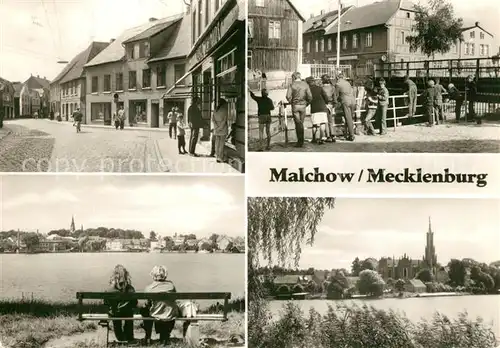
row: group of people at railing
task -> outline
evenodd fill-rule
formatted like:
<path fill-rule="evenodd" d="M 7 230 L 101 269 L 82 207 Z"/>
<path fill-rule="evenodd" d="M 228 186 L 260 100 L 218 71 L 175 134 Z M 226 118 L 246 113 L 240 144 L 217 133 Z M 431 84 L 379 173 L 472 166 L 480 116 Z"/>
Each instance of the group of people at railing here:
<path fill-rule="evenodd" d="M 175 301 L 154 301 L 148 300 L 142 308 L 140 308 L 140 312 L 143 317 L 152 317 L 156 320 L 144 320 L 142 326 L 145 331 L 145 344 L 151 343 L 152 330 L 154 324 L 156 333 L 160 335 L 160 344 L 168 345 L 170 340 L 170 336 L 175 324 L 175 319 L 178 315 L 179 309 Z M 177 292 L 173 282 L 169 280 L 166 266 L 155 266 L 150 273 L 153 282 L 146 287 L 144 292 L 158 293 L 159 292 Z M 132 284 L 131 277 L 127 269 L 121 265 L 117 265 L 114 269 L 109 281 L 110 287 L 108 291 L 113 292 L 134 293 L 135 289 Z M 134 309 L 138 307 L 138 300 L 120 302 L 112 301 L 105 301 L 105 304 L 109 306 L 109 317 L 122 318 L 134 317 Z M 130 342 L 134 342 L 134 332 L 133 321 L 129 320 L 113 320 L 113 329 L 117 340 L 121 342 L 125 341 Z"/>
<path fill-rule="evenodd" d="M 280 102 L 280 107 L 290 104 L 294 122 L 297 140 L 296 147 L 302 147 L 304 143 L 304 122 L 306 115 L 306 108 L 310 106 L 310 112 L 312 124 L 312 143 L 321 144 L 328 142 L 336 142 L 335 120 L 336 110 L 340 110 L 345 121 L 347 141 L 355 141 L 355 134 L 354 119 L 363 112 L 362 123 L 362 132 L 366 135 L 377 135 L 374 125 L 374 120 L 378 125 L 378 135 L 385 135 L 387 131 L 387 115 L 390 97 L 384 78 L 380 78 L 375 81 L 371 79 L 363 86 L 365 92 L 361 100 L 356 98 L 355 87 L 347 80 L 342 72 L 337 73 L 336 82 L 327 75 L 323 75 L 320 80 L 309 77 L 303 81 L 299 72 L 295 72 L 292 76 L 293 82 L 288 86 L 285 103 Z M 428 127 L 444 123 L 445 119 L 443 102 L 445 98 L 455 101 L 455 115 L 457 122 L 460 121 L 462 104 L 468 99 L 468 110 L 469 120 L 475 120 L 479 125 L 482 119 L 477 116 L 474 109 L 477 92 L 477 86 L 473 76 L 468 76 L 464 96 L 451 82 L 446 90 L 440 83 L 440 78 L 430 79 L 427 83 L 427 87 L 420 96 Z M 262 144 L 265 130 L 267 139 L 265 149 L 270 149 L 270 140 L 271 111 L 275 108 L 274 102 L 269 98 L 267 90 L 263 89 L 260 98 L 250 91 L 250 96 L 257 102 L 258 108 L 259 132 L 259 140 Z M 405 86 L 404 93 L 405 104 L 408 109 L 407 117 L 411 124 L 416 116 L 418 93 L 417 86 L 408 75 L 404 79 Z M 395 99 L 392 106 L 395 108 Z"/>

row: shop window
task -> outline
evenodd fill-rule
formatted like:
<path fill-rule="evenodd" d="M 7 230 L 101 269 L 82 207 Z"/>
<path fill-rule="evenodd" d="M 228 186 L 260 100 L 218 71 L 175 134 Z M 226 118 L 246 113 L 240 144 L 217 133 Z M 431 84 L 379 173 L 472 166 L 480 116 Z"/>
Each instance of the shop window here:
<path fill-rule="evenodd" d="M 104 75 L 104 87 L 103 91 L 106 92 L 110 92 L 111 90 L 111 75 Z"/>
<path fill-rule="evenodd" d="M 333 48 L 332 43 L 332 38 L 330 38 L 332 37 L 328 38 L 327 43 L 327 47 L 328 51 L 332 51 Z"/>
<path fill-rule="evenodd" d="M 142 72 L 142 88 L 150 88 L 151 86 L 151 70 L 149 69 L 144 69 Z"/>
<path fill-rule="evenodd" d="M 166 85 L 166 69 L 164 65 L 157 67 L 157 87 L 165 87 Z"/>
<path fill-rule="evenodd" d="M 91 89 L 91 93 L 97 93 L 98 91 L 98 78 L 97 76 L 93 76 L 92 78 Z"/>
<path fill-rule="evenodd" d="M 342 38 L 342 47 L 345 51 L 347 49 L 348 39 L 347 40 L 347 35 L 344 35 Z"/>
<path fill-rule="evenodd" d="M 178 80 L 181 79 L 185 74 L 185 64 L 175 64 L 174 69 L 174 78 L 178 85 L 185 85 L 185 79 L 184 79 L 180 81 Z"/>
<path fill-rule="evenodd" d="M 136 89 L 137 87 L 137 78 L 136 71 L 129 71 L 129 79 L 128 88 L 131 89 Z"/>
<path fill-rule="evenodd" d="M 483 40 L 485 36 L 483 32 L 480 32 L 480 39 Z"/>
<path fill-rule="evenodd" d="M 116 91 L 123 91 L 123 73 L 117 73 L 116 76 Z"/>

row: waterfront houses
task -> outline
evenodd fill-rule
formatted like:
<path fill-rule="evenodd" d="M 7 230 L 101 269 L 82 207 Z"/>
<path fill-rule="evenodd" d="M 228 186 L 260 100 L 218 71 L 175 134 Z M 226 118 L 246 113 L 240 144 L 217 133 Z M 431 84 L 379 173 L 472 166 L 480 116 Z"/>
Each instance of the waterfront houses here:
<path fill-rule="evenodd" d="M 93 59 L 99 53 L 110 44 L 107 42 L 92 42 L 88 47 L 73 58 L 50 84 L 51 96 L 50 104 L 51 110 L 54 114 L 58 112 L 63 120 L 70 121 L 72 113 L 78 108 L 85 115 L 86 101 L 86 81 L 84 65 Z"/>
<path fill-rule="evenodd" d="M 166 117 L 172 106 L 172 101 L 161 100 L 166 88 L 173 85 L 175 78 L 184 75 L 185 67 L 185 57 L 189 48 L 181 39 L 177 40 L 178 36 L 185 36 L 189 39 L 189 16 L 181 15 L 161 19 L 151 18 L 147 24 L 128 29 L 117 38 L 85 65 L 86 75 L 86 102 L 85 123 L 111 125 L 113 115 L 123 106 L 126 115 L 125 125 L 139 126 L 156 128 L 163 127 L 166 123 Z M 177 100 L 182 109 L 186 114 L 188 103 L 183 100 Z M 149 60 L 154 60 L 154 64 L 150 64 Z M 189 83 L 188 79 L 183 83 Z"/>
<path fill-rule="evenodd" d="M 0 119 L 9 119 L 14 118 L 15 112 L 15 89 L 13 83 L 0 77 Z"/>

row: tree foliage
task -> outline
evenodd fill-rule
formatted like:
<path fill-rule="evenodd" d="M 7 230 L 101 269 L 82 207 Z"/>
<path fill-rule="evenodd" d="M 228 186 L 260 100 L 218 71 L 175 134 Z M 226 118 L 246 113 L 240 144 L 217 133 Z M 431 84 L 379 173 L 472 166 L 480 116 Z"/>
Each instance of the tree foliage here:
<path fill-rule="evenodd" d="M 449 268 L 448 274 L 450 278 L 450 281 L 453 285 L 458 286 L 462 286 L 465 284 L 466 272 L 466 265 L 461 260 L 453 259 L 449 262 L 448 266 Z"/>
<path fill-rule="evenodd" d="M 403 292 L 404 290 L 405 285 L 405 281 L 401 279 L 398 279 L 395 284 L 395 289 L 400 292 Z"/>
<path fill-rule="evenodd" d="M 358 290 L 361 294 L 365 294 L 371 296 L 382 296 L 385 284 L 385 283 L 380 274 L 375 271 L 371 270 L 363 270 L 359 275 L 359 279 L 357 284 Z"/>
<path fill-rule="evenodd" d="M 419 50 L 428 57 L 433 57 L 435 53 L 446 53 L 450 51 L 453 44 L 459 40 L 463 41 L 462 31 L 463 19 L 455 17 L 453 5 L 445 0 L 429 0 L 427 6 L 421 5 L 415 5 L 416 15 L 415 19 L 416 23 L 413 28 L 415 30 L 415 34 L 406 37 L 406 41 L 410 44 L 410 52 L 416 52 Z"/>
<path fill-rule="evenodd" d="M 353 276 L 358 276 L 359 274 L 362 270 L 360 261 L 358 257 L 356 257 L 354 261 L 352 263 L 351 271 Z"/>
<path fill-rule="evenodd" d="M 40 236 L 36 233 L 27 233 L 22 236 L 23 243 L 24 242 L 26 245 L 27 249 L 31 252 L 35 251 L 35 250 L 38 246 L 40 242 Z"/>
<path fill-rule="evenodd" d="M 432 272 L 428 269 L 422 269 L 417 273 L 416 278 L 420 280 L 425 283 L 430 282 L 434 281 L 433 280 Z"/>

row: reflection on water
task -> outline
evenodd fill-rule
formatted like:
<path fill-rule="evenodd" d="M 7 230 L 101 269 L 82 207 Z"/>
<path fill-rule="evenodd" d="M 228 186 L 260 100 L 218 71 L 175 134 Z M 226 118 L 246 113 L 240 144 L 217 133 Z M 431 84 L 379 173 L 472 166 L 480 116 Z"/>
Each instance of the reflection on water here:
<path fill-rule="evenodd" d="M 477 296 L 437 297 L 421 298 L 414 298 L 400 299 L 392 298 L 373 300 L 348 300 L 340 301 L 314 300 L 292 301 L 300 306 L 305 314 L 312 307 L 321 314 L 327 313 L 328 305 L 342 304 L 370 305 L 378 309 L 389 310 L 391 309 L 401 314 L 405 314 L 407 318 L 414 322 L 424 319 L 432 319 L 433 314 L 437 311 L 452 318 L 456 318 L 460 312 L 466 311 L 470 319 L 482 318 L 486 324 L 491 325 L 496 336 L 500 338 L 500 295 L 479 295 Z M 285 301 L 271 301 L 271 310 L 273 314 L 278 315 Z"/>
<path fill-rule="evenodd" d="M 165 265 L 168 269 L 170 278 L 176 286 L 178 291 L 187 292 L 232 292 L 232 298 L 244 296 L 245 284 L 245 259 L 243 254 L 199 254 L 137 253 L 73 253 L 69 254 L 39 254 L 35 255 L 15 254 L 0 254 L 0 298 L 21 298 L 22 294 L 29 296 L 33 293 L 34 298 L 55 301 L 76 301 L 75 295 L 76 291 L 99 291 L 107 289 L 110 272 L 116 264 L 122 264 L 128 269 L 132 277 L 132 282 L 137 291 L 142 291 L 151 281 L 150 272 L 154 265 Z"/>

